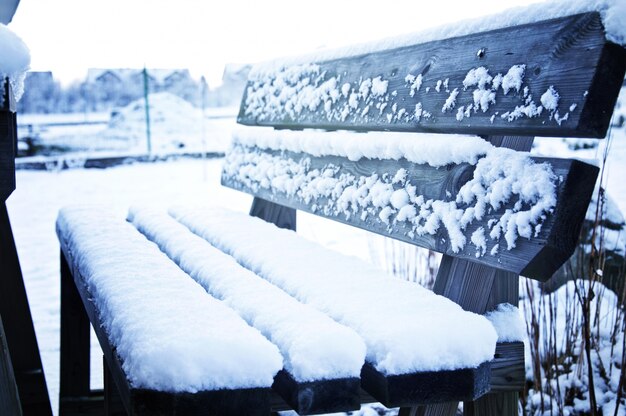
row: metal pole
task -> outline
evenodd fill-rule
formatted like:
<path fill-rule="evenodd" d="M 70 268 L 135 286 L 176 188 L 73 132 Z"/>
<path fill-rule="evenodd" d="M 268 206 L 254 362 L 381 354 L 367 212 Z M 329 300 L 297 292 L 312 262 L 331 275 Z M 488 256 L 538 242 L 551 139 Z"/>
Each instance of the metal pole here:
<path fill-rule="evenodd" d="M 151 153 L 151 138 L 150 121 L 149 100 L 148 96 L 149 94 L 149 90 L 148 73 L 145 65 L 143 70 L 144 92 L 145 103 L 146 125 L 147 149 L 149 156 Z"/>

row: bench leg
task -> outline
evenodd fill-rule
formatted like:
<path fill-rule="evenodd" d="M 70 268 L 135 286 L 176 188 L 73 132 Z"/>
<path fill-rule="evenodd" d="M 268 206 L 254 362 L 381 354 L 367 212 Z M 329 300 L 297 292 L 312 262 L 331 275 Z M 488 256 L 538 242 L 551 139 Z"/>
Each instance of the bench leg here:
<path fill-rule="evenodd" d="M 408 408 L 401 408 L 399 412 L 399 416 L 423 416 L 427 415 L 434 416 L 452 416 L 456 414 L 458 407 L 458 403 L 442 403 L 440 404 Z"/>
<path fill-rule="evenodd" d="M 126 411 L 123 405 L 122 400 L 105 358 L 103 355 L 104 393 L 104 414 L 107 416 L 123 416 L 127 415 Z"/>
<path fill-rule="evenodd" d="M 71 271 L 63 253 L 61 253 L 61 285 L 60 374 L 59 412 L 62 416 L 85 413 L 84 407 L 90 400 L 90 323 L 78 291 L 75 286 Z"/>
<path fill-rule="evenodd" d="M 506 393 L 488 394 L 473 402 L 464 402 L 464 416 L 470 416 L 499 415 L 518 415 L 519 409 L 519 392 L 510 392 Z"/>
<path fill-rule="evenodd" d="M 491 267 L 474 263 L 444 255 L 442 259 L 436 281 L 433 289 L 435 293 L 442 295 L 456 302 L 466 310 L 476 313 L 483 314 L 492 309 L 497 305 L 506 302 L 517 306 L 519 297 L 519 277 L 512 273 L 500 271 Z M 465 402 L 464 407 L 464 415 L 471 415 L 516 416 L 518 393 L 514 392 L 507 392 L 495 394 L 489 394 L 475 402 Z M 451 403 L 443 405 L 426 406 L 423 412 L 423 416 L 454 416 L 459 403 Z M 514 407 L 514 411 L 509 410 Z"/>
<path fill-rule="evenodd" d="M 22 411 L 17 390 L 13 369 L 2 323 L 2 319 L 0 317 L 0 414 L 5 415 L 13 415 L 20 416 L 22 415 Z"/>
<path fill-rule="evenodd" d="M 250 215 L 254 216 L 274 224 L 278 227 L 295 231 L 296 229 L 296 210 L 291 208 L 286 207 L 255 197 L 251 206 Z"/>
<path fill-rule="evenodd" d="M 51 407 L 38 345 L 35 333 L 19 260 L 7 209 L 5 203 L 0 203 L 0 267 L 2 274 L 0 278 L 0 316 L 3 320 L 5 334 L 21 405 L 24 415 L 52 415 Z"/>

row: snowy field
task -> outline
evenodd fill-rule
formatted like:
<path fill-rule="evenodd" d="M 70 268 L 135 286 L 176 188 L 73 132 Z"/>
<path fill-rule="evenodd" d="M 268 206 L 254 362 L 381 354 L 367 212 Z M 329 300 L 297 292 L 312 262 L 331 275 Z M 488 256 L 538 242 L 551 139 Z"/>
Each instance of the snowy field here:
<path fill-rule="evenodd" d="M 251 197 L 222 187 L 219 182 L 222 159 L 206 160 L 181 159 L 177 161 L 122 166 L 103 170 L 89 169 L 73 169 L 61 171 L 17 171 L 17 189 L 7 202 L 15 236 L 53 408 L 56 413 L 58 404 L 59 352 L 59 249 L 54 226 L 59 208 L 67 204 L 90 203 L 110 206 L 124 215 L 129 206 L 135 204 L 166 208 L 174 202 L 184 205 L 211 205 L 226 206 L 245 212 L 249 209 Z M 596 148 L 573 150 L 575 141 L 559 139 L 544 139 L 536 141 L 535 153 L 544 155 L 601 160 L 603 146 L 610 143 L 609 157 L 605 177 L 606 188 L 617 203 L 622 212 L 626 212 L 626 165 L 626 133 L 624 128 L 613 128 L 611 141 L 604 141 Z M 378 264 L 385 245 L 381 238 L 369 236 L 365 232 L 308 215 L 299 213 L 298 227 L 301 234 L 328 247 Z M 96 339 L 92 336 L 92 387 L 97 388 L 102 386 L 102 359 Z M 220 138 L 228 133 L 234 124 L 220 127 Z M 219 139 L 220 146 L 226 147 L 224 139 Z"/>
<path fill-rule="evenodd" d="M 142 99 L 129 103 L 126 107 L 114 109 L 111 113 L 32 114 L 18 115 L 18 136 L 21 140 L 19 149 L 26 150 L 25 138 L 30 137 L 37 147 L 37 155 L 46 156 L 68 155 L 79 156 L 95 152 L 110 151 L 132 153 L 147 152 L 145 113 L 145 103 Z M 227 148 L 231 131 L 234 127 L 238 108 L 227 107 L 221 108 L 208 108 L 203 111 L 171 93 L 156 93 L 150 95 L 151 145 L 153 153 L 192 152 L 216 152 L 223 153 Z"/>

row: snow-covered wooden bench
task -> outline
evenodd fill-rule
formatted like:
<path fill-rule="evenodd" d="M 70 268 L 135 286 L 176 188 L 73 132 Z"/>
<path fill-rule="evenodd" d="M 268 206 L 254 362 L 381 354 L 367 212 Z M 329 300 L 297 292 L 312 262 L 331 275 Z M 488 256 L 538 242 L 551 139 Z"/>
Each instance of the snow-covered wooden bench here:
<path fill-rule="evenodd" d="M 61 410 L 88 406 L 89 321 L 94 325 L 106 358 L 105 389 L 111 406 L 117 392 L 129 414 L 265 414 L 288 406 L 304 414 L 356 409 L 363 402 L 377 400 L 388 406 L 404 406 L 402 414 L 453 414 L 462 400 L 467 414 L 517 414 L 517 394 L 524 382 L 523 348 L 517 335 L 507 334 L 509 314 L 498 304 L 518 304 L 518 275 L 545 280 L 572 254 L 599 169 L 581 161 L 527 156 L 535 136 L 604 137 L 625 71 L 625 55 L 597 11 L 570 15 L 548 9 L 541 12 L 556 19 L 536 22 L 529 11 L 404 40 L 257 66 L 251 74 L 237 121 L 249 126 L 236 131 L 222 173 L 222 184 L 255 195 L 250 216 L 217 209 L 171 208 L 168 213 L 142 208 L 131 209 L 126 221 L 101 208 L 69 208 L 61 212 L 56 226 L 62 248 Z M 444 253 L 433 293 L 413 284 L 382 275 L 363 263 L 325 250 L 284 229 L 295 230 L 297 209 Z M 491 316 L 499 333 L 481 314 L 496 311 Z M 507 20 L 526 24 L 507 28 Z M 450 136 L 450 132 L 482 136 Z"/>

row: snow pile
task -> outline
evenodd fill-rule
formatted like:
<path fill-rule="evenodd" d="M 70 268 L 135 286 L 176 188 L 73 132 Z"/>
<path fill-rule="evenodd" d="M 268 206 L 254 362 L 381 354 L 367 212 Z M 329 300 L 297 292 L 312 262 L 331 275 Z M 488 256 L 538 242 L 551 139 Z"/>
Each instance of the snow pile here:
<path fill-rule="evenodd" d="M 365 345 L 358 335 L 352 330 L 335 322 L 327 316 L 312 308 L 299 302 L 281 290 L 241 266 L 231 257 L 223 253 L 193 233 L 164 212 L 147 209 L 131 209 L 128 218 L 135 226 L 212 295 L 223 301 L 242 316 L 250 325 L 256 328 L 279 348 L 285 360 L 285 367 L 299 382 L 352 377 L 358 378 L 365 359 Z"/>
<path fill-rule="evenodd" d="M 414 33 L 337 49 L 317 51 L 307 55 L 292 57 L 261 63 L 252 68 L 249 77 L 253 79 L 273 74 L 286 67 L 314 62 L 321 62 L 344 57 L 362 55 L 384 50 L 404 47 L 443 39 L 463 36 L 471 34 L 531 23 L 593 11 L 599 12 L 606 31 L 606 38 L 610 41 L 626 47 L 626 4 L 621 0 L 554 0 L 531 4 L 527 6 L 514 7 L 499 13 L 452 23 Z"/>
<path fill-rule="evenodd" d="M 392 231 L 392 225 L 399 223 L 407 227 L 406 235 L 411 238 L 427 235 L 435 235 L 442 225 L 447 230 L 452 251 L 456 253 L 464 249 L 466 242 L 465 231 L 470 225 L 483 219 L 486 214 L 500 213 L 499 217 L 489 221 L 488 229 L 478 228 L 470 240 L 476 246 L 476 257 L 499 252 L 500 240 L 503 236 L 508 250 L 514 249 L 518 237 L 530 238 L 538 236 L 542 224 L 556 204 L 556 178 L 549 164 L 534 163 L 526 154 L 503 148 L 496 148 L 483 141 L 452 136 L 441 140 L 432 140 L 430 135 L 414 135 L 403 140 L 401 134 L 387 139 L 388 133 L 353 134 L 345 133 L 285 132 L 263 134 L 255 129 L 247 133 L 239 132 L 234 135 L 234 142 L 225 159 L 223 179 L 241 184 L 254 192 L 268 190 L 275 194 L 281 193 L 312 207 L 312 211 L 329 216 L 357 217 L 364 221 L 368 218 L 377 217 Z M 295 152 L 307 151 L 316 156 L 343 156 L 355 161 L 363 157 L 374 158 L 406 159 L 411 162 L 438 167 L 454 163 L 476 164 L 472 179 L 463 185 L 454 199 L 429 199 L 417 193 L 416 179 L 411 180 L 404 167 L 389 175 L 372 173 L 368 176 L 357 176 L 332 163 L 316 167 L 311 166 L 311 160 L 306 154 L 290 155 L 278 154 L 276 150 Z M 493 245 L 487 246 L 487 235 Z M 485 156 L 477 160 L 481 153 Z"/>
<path fill-rule="evenodd" d="M 173 94 L 166 92 L 150 94 L 148 99 L 150 107 L 150 123 L 152 150 L 157 153 L 178 150 L 196 151 L 209 150 L 218 150 L 223 151 L 227 146 L 229 129 L 210 128 L 203 119 L 202 112 L 187 101 Z M 130 150 L 146 151 L 146 120 L 145 99 L 138 99 L 124 107 L 113 112 L 107 128 L 98 134 L 99 139 L 109 142 L 120 142 L 118 147 L 130 148 Z M 205 143 L 205 136 L 210 139 L 210 143 Z"/>
<path fill-rule="evenodd" d="M 588 234 L 589 243 L 593 235 L 595 238 L 595 248 L 602 247 L 604 250 L 611 251 L 623 257 L 626 257 L 626 221 L 616 202 L 611 197 L 603 188 L 600 192 L 597 188 L 594 192 L 586 214 L 585 220 L 592 225 Z M 591 244 L 586 244 L 585 249 L 587 253 L 591 252 L 592 248 Z M 594 233 L 593 224 L 596 224 L 596 216 L 601 227 L 596 227 Z M 598 204 L 598 197 L 601 198 L 601 204 Z M 602 212 L 597 211 L 601 206 Z"/>
<path fill-rule="evenodd" d="M 163 391 L 192 392 L 205 390 L 246 388 L 271 386 L 274 376 L 282 367 L 282 358 L 277 348 L 254 329 L 249 326 L 232 310 L 211 296 L 164 255 L 155 244 L 148 241 L 131 225 L 111 215 L 107 209 L 100 207 L 74 207 L 61 209 L 57 222 L 58 238 L 66 244 L 98 310 L 103 327 L 121 360 L 124 371 L 133 387 Z"/>
<path fill-rule="evenodd" d="M 475 367 L 493 358 L 497 336 L 491 324 L 484 317 L 464 311 L 459 305 L 416 284 L 393 278 L 358 259 L 341 255 L 299 237 L 296 233 L 278 228 L 257 218 L 223 209 L 202 209 L 176 208 L 169 210 L 171 214 L 194 232 L 233 257 L 240 263 L 297 299 L 318 309 L 339 322 L 355 330 L 363 339 L 367 347 L 367 361 L 386 374 L 402 374 L 416 372 L 446 370 Z"/>
<path fill-rule="evenodd" d="M 23 93 L 25 75 L 30 66 L 30 51 L 20 37 L 19 37 L 3 24 L 0 24 L 0 79 L 8 78 L 11 86 L 13 95 L 15 100 L 19 101 Z M 0 102 L 4 99 L 1 93 Z"/>
<path fill-rule="evenodd" d="M 513 342 L 524 341 L 526 338 L 526 334 L 525 321 L 518 308 L 510 304 L 506 303 L 497 306 L 495 310 L 488 312 L 485 316 L 493 325 L 498 335 L 498 342 Z"/>

